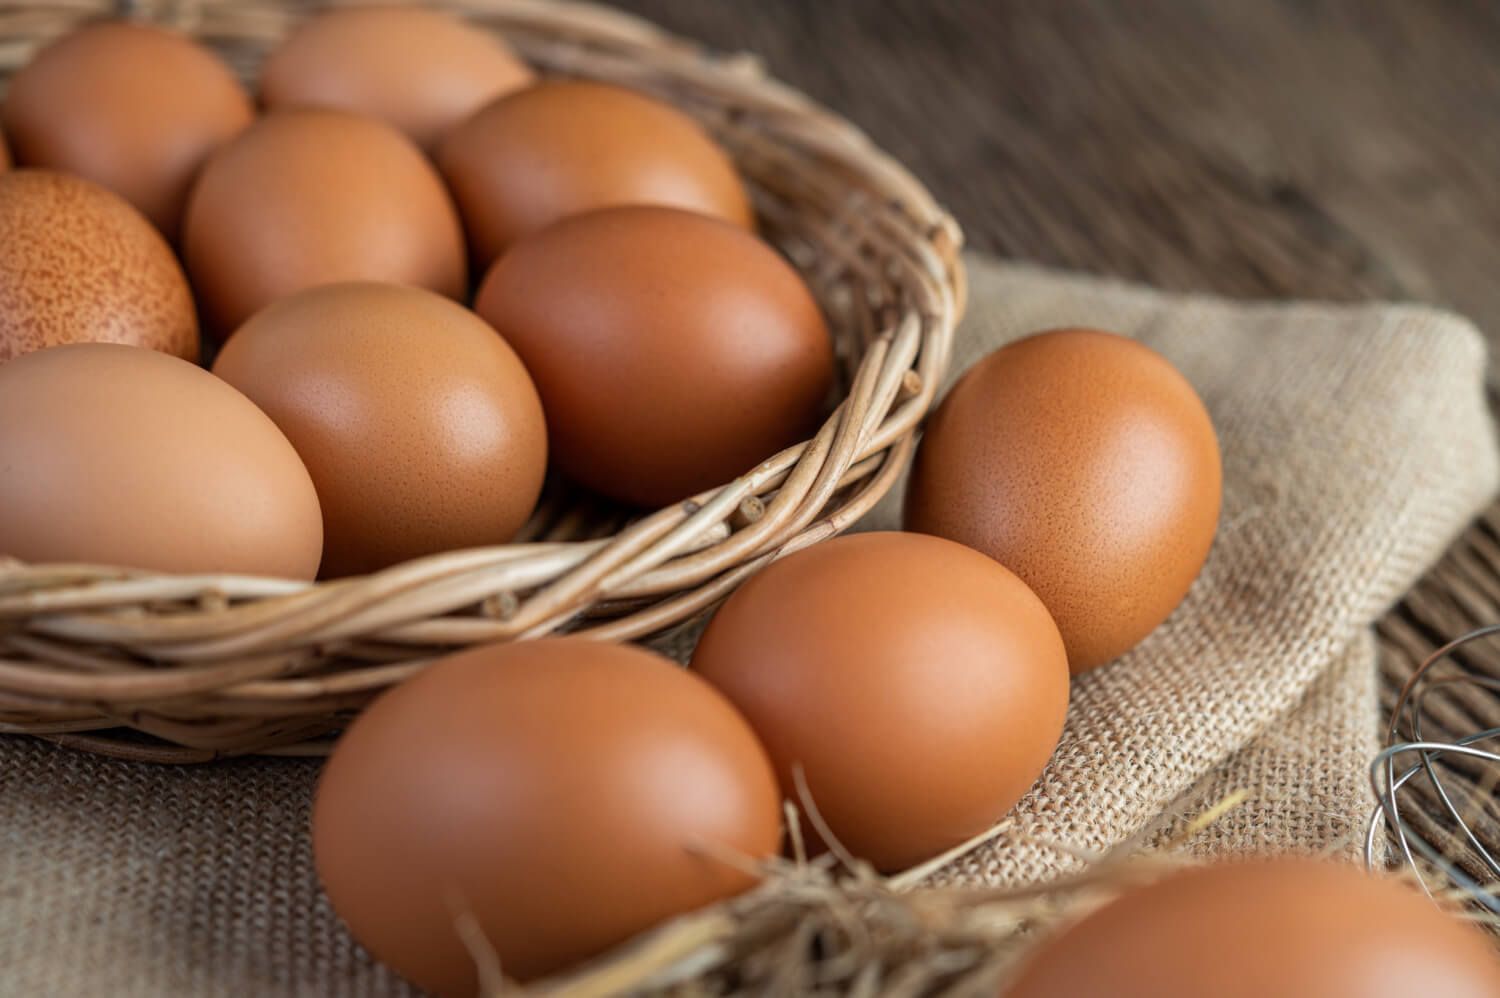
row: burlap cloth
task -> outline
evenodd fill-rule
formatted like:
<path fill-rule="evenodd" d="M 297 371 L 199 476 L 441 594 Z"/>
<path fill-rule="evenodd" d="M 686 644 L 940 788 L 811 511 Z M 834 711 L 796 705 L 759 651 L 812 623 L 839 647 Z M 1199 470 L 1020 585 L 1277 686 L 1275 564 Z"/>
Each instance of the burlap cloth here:
<path fill-rule="evenodd" d="M 1249 305 L 1177 296 L 971 259 L 972 305 L 955 356 L 955 373 L 997 344 L 1032 330 L 1066 324 L 1096 325 L 1131 333 L 1169 356 L 1199 388 L 1213 415 L 1224 451 L 1225 499 L 1220 533 L 1203 575 L 1180 610 L 1137 651 L 1076 683 L 1068 726 L 1052 766 L 1010 820 L 1012 833 L 944 872 L 947 882 L 1010 883 L 1054 875 L 1078 863 L 1077 850 L 1101 852 L 1131 836 L 1161 837 L 1163 811 L 1195 810 L 1239 788 L 1253 798 L 1188 844 L 1198 854 L 1261 849 L 1346 850 L 1368 804 L 1365 775 L 1377 725 L 1372 621 L 1416 580 L 1497 487 L 1497 452 L 1482 393 L 1483 342 L 1467 322 L 1429 309 L 1397 306 Z M 314 762 L 250 759 L 203 768 L 164 768 L 102 760 L 14 737 L 0 740 L 0 994 L 9 996 L 392 995 L 409 990 L 366 958 L 343 931 L 317 890 L 306 832 Z M 897 520 L 894 496 L 868 522 L 886 527 Z"/>

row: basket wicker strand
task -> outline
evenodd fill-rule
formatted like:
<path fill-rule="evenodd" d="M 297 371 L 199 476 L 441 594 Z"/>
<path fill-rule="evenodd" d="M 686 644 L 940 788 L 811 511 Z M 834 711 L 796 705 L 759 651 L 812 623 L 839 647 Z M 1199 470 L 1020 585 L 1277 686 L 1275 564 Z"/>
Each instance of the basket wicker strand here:
<path fill-rule="evenodd" d="M 846 393 L 815 437 L 773 456 L 731 483 L 640 518 L 564 491 L 548 495 L 516 543 L 422 558 L 369 576 L 314 583 L 231 576 L 171 576 L 86 565 L 35 565 L 0 559 L 0 732 L 39 734 L 76 747 L 134 758 L 184 762 L 250 752 L 315 753 L 371 697 L 447 650 L 477 643 L 535 638 L 565 630 L 604 640 L 630 640 L 657 634 L 703 613 L 769 561 L 842 532 L 889 490 L 909 457 L 917 425 L 933 402 L 965 300 L 959 229 L 916 180 L 850 125 L 764 75 L 752 58 L 714 56 L 627 15 L 586 4 L 524 0 L 452 0 L 441 5 L 496 31 L 543 73 L 604 79 L 655 95 L 693 114 L 730 151 L 751 188 L 763 233 L 803 272 L 829 317 Z M 8 77 L 41 44 L 91 16 L 122 14 L 184 30 L 220 52 L 250 81 L 263 54 L 312 6 L 234 2 L 80 3 L 10 4 L 0 11 L 0 73 Z"/>

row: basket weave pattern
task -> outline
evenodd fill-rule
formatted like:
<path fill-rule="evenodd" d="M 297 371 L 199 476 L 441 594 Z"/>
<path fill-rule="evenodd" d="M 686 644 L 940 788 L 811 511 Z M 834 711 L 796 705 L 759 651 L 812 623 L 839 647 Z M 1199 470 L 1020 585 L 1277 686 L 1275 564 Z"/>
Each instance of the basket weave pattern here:
<path fill-rule="evenodd" d="M 565 630 L 609 641 L 654 635 L 700 614 L 771 560 L 846 530 L 890 488 L 910 453 L 917 424 L 933 402 L 964 302 L 959 229 L 919 183 L 850 125 L 768 78 L 749 57 L 716 57 L 632 17 L 587 4 L 520 0 L 450 0 L 442 5 L 496 30 L 541 72 L 608 80 L 659 96 L 695 116 L 730 151 L 751 189 L 763 231 L 801 270 L 828 314 L 846 393 L 818 433 L 718 489 L 642 517 L 561 491 L 547 495 L 516 543 L 426 557 L 369 576 L 316 583 L 228 576 L 170 576 L 83 565 L 30 565 L 0 558 L 0 731 L 40 734 L 79 748 L 136 758 L 186 762 L 245 752 L 313 753 L 367 699 L 447 650 L 476 643 L 534 638 Z M 83 3 L 12 5 L 0 12 L 0 76 L 8 77 L 41 44 L 87 17 L 120 13 L 185 30 L 220 52 L 250 81 L 261 58 L 313 4 L 235 2 Z"/>

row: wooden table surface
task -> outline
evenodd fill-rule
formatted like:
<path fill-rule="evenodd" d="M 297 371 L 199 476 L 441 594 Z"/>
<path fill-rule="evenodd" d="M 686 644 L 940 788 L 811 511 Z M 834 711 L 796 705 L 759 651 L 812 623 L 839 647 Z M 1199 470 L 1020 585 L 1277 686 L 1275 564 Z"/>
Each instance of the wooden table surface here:
<path fill-rule="evenodd" d="M 1414 300 L 1448 307 L 1470 317 L 1490 340 L 1492 399 L 1500 371 L 1500 2 L 1446 0 L 1042 0 L 613 0 L 618 5 L 719 49 L 756 52 L 772 73 L 849 117 L 918 174 L 961 222 L 971 246 L 1018 259 L 1129 278 L 1172 289 L 1211 291 L 1242 297 Z M 1387 707 L 1415 664 L 1445 641 L 1475 626 L 1500 622 L 1500 505 L 1494 506 L 1460 539 L 1441 564 L 1379 625 Z M 1481 699 L 1437 736 L 1500 724 L 1500 700 Z M 1499 640 L 1466 657 L 1471 667 L 1500 678 Z M 1483 832 L 1500 845 L 1500 820 Z"/>
<path fill-rule="evenodd" d="M 1201 0 L 740 0 L 621 0 L 617 4 L 718 48 L 757 52 L 771 72 L 849 117 L 916 172 L 961 221 L 971 245 L 1011 257 L 1137 279 L 1172 289 L 1216 291 L 1239 296 L 1413 299 L 1466 313 L 1500 345 L 1500 4 L 1397 0 L 1205 2 Z"/>

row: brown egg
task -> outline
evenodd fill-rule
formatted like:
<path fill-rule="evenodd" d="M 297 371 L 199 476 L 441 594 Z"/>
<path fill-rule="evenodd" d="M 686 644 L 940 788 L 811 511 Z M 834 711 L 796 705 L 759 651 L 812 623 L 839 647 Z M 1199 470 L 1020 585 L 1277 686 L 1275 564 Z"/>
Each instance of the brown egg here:
<path fill-rule="evenodd" d="M 291 445 L 266 415 L 233 388 L 197 366 L 159 352 L 115 344 L 92 343 L 62 346 L 27 354 L 0 367 L 0 554 L 35 563 L 68 562 L 113 565 L 175 573 L 226 573 L 312 579 L 317 571 L 321 550 L 321 516 L 313 484 Z"/>
<path fill-rule="evenodd" d="M 256 315 L 231 338 L 215 360 L 214 371 L 260 406 L 286 434 L 310 470 L 322 504 L 325 537 L 324 574 L 332 576 L 373 571 L 418 556 L 509 541 L 527 519 L 538 498 L 546 466 L 546 432 L 538 395 L 515 353 L 489 326 L 467 309 L 432 292 L 404 286 L 346 282 L 312 289 L 284 298 Z"/>
<path fill-rule="evenodd" d="M 1068 703 L 1069 675 L 1061 638 L 1042 604 L 1014 575 L 986 557 L 940 538 L 898 533 L 868 533 L 840 538 L 806 549 L 768 567 L 738 590 L 715 616 L 693 655 L 692 666 L 739 708 L 768 749 L 786 796 L 796 799 L 793 768 L 801 765 L 812 800 L 837 839 L 850 851 L 887 873 L 909 867 L 977 835 L 1001 818 L 1034 783 L 1059 740 Z"/>
<path fill-rule="evenodd" d="M 313 106 L 337 108 L 377 117 L 399 128 L 421 147 L 430 148 L 453 127 L 494 98 L 529 85 L 535 77 L 494 32 L 483 30 L 443 11 L 411 7 L 381 6 L 332 10 L 305 21 L 272 53 L 261 70 L 261 95 L 266 107 Z"/>
<path fill-rule="evenodd" d="M 1073 998 L 1090 994 L 1121 998 L 1411 998 L 1418 995 L 1451 998 L 1493 998 L 1500 993 L 1500 964 L 1485 935 L 1447 916 L 1412 886 L 1370 875 L 1354 867 L 1302 859 L 1276 859 L 1183 870 L 1149 886 L 1133 890 L 1044 942 L 1022 967 L 1006 998 Z"/>
<path fill-rule="evenodd" d="M 1071 329 L 1038 334 L 997 350 L 966 373 L 929 421 L 911 476 L 905 511 L 907 529 L 948 537 L 988 554 L 1019 575 L 1045 603 L 1061 630 L 1075 674 L 1102 665 L 1134 647 L 1179 605 L 1205 561 L 1215 534 L 1221 502 L 1221 465 L 1216 436 L 1207 411 L 1189 383 L 1169 362 L 1142 344 L 1102 331 Z"/>
<path fill-rule="evenodd" d="M 11 163 L 8 146 L 3 134 L 4 133 L 0 133 L 0 173 L 10 168 Z"/>
<path fill-rule="evenodd" d="M 462 234 L 454 209 L 437 173 L 415 145 L 388 124 L 344 112 L 327 110 L 288 110 L 264 117 L 210 160 L 189 202 L 183 232 L 184 258 L 212 330 L 224 336 L 260 308 L 296 290 L 345 280 L 376 280 L 417 285 L 458 299 L 465 293 L 467 277 Z"/>
<path fill-rule="evenodd" d="M 515 241 L 565 217 L 600 208 L 629 204 L 655 204 L 676 207 L 718 217 L 750 230 L 755 223 L 747 194 L 731 160 L 690 117 L 666 104 L 622 88 L 583 80 L 546 82 L 493 102 L 452 131 L 440 147 L 438 160 L 460 209 L 477 266 L 487 266 Z"/>
<path fill-rule="evenodd" d="M 99 341 L 144 346 L 195 361 L 199 348 L 197 317 L 188 284 L 169 246 L 147 220 L 121 198 L 81 178 L 48 171 L 23 169 L 0 174 L 0 362 L 30 351 L 61 344 Z"/>
<path fill-rule="evenodd" d="M 169 238 L 176 238 L 183 206 L 195 176 L 210 153 L 247 127 L 254 116 L 251 101 L 226 64 L 206 48 L 175 32 L 137 23 L 103 21 L 90 23 L 42 49 L 12 80 L 3 108 L 3 121 L 19 163 L 76 173 L 125 197 Z"/>
<path fill-rule="evenodd" d="M 751 879 L 708 852 L 758 858 L 775 853 L 780 833 L 779 797 L 766 755 L 743 719 L 710 686 L 666 659 L 641 649 L 574 638 L 482 647 L 441 660 L 380 699 L 349 728 L 330 758 L 318 786 L 313 813 L 313 847 L 318 873 L 336 911 L 370 952 L 417 984 L 446 996 L 473 996 L 477 984 L 473 961 L 453 927 L 456 914 L 471 915 L 508 975 L 525 980 L 564 968 L 671 917 L 744 890 Z"/>
<path fill-rule="evenodd" d="M 625 207 L 572 218 L 521 242 L 494 266 L 480 290 L 475 309 L 514 346 L 534 378 L 546 412 L 555 461 L 573 479 L 614 498 L 641 505 L 662 505 L 728 482 L 815 430 L 833 377 L 830 337 L 815 301 L 794 270 L 754 235 L 720 221 L 680 210 L 657 207 Z"/>

